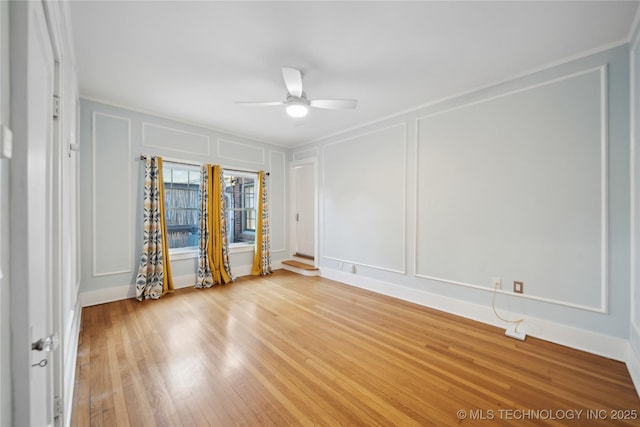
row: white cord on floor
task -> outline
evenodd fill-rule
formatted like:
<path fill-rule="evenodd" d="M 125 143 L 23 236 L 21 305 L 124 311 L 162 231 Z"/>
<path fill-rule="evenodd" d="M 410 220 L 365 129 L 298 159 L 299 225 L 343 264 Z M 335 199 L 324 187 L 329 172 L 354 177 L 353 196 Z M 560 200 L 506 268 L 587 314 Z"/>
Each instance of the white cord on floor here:
<path fill-rule="evenodd" d="M 494 287 L 492 299 L 492 308 L 497 318 L 504 322 L 514 324 L 515 326 L 513 331 L 517 333 L 519 324 L 523 322 L 525 320 L 523 319 L 513 320 L 509 320 L 504 318 L 500 316 L 496 310 L 495 305 L 495 299 L 497 292 L 498 285 L 496 284 Z"/>

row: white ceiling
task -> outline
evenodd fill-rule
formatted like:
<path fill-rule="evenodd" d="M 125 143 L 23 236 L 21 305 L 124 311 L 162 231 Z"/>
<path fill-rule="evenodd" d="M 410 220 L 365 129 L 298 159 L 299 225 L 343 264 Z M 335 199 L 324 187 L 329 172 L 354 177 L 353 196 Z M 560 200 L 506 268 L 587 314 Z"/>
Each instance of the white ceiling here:
<path fill-rule="evenodd" d="M 71 12 L 81 96 L 231 132 L 289 147 L 294 146 L 443 98 L 494 83 L 573 56 L 627 41 L 638 5 L 637 1 L 580 1 L 420 2 L 304 1 L 298 2 L 72 1 Z M 283 107 L 251 107 L 236 105 L 235 101 L 285 100 L 286 92 L 281 73 L 282 65 L 302 69 L 305 91 L 310 99 L 351 98 L 360 100 L 356 111 L 312 110 L 302 124 L 287 117 Z"/>

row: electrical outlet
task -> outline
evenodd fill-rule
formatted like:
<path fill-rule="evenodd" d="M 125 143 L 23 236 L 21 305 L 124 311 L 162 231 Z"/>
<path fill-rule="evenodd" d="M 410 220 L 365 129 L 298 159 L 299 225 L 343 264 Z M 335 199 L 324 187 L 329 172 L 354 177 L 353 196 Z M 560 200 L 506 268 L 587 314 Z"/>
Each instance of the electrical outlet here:
<path fill-rule="evenodd" d="M 496 289 L 500 289 L 501 287 L 501 278 L 499 277 L 493 277 L 492 280 L 493 288 Z"/>
<path fill-rule="evenodd" d="M 522 294 L 523 292 L 523 282 L 521 281 L 514 281 L 513 284 L 513 292 L 516 293 Z"/>

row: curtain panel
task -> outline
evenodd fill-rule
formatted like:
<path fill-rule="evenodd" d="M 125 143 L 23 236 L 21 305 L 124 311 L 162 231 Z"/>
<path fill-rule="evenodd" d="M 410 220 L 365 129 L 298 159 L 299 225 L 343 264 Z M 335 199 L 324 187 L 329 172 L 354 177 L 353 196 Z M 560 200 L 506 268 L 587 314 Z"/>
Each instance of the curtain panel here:
<path fill-rule="evenodd" d="M 235 280 L 230 270 L 226 214 L 223 171 L 219 165 L 202 165 L 201 170 L 200 198 L 199 247 L 198 268 L 195 288 L 208 288 L 216 284 L 225 284 Z"/>
<path fill-rule="evenodd" d="M 265 171 L 258 172 L 258 205 L 257 222 L 255 240 L 255 248 L 253 264 L 251 274 L 254 275 L 269 275 L 272 271 L 271 265 L 270 244 L 269 211 L 268 208 L 268 190 Z"/>
<path fill-rule="evenodd" d="M 168 292 L 172 292 L 174 288 L 171 272 L 167 239 L 167 230 L 165 218 L 164 195 L 164 184 L 162 172 L 162 158 L 146 156 L 145 163 L 143 205 L 143 247 L 136 282 L 136 299 L 140 301 L 144 299 L 157 299 Z"/>

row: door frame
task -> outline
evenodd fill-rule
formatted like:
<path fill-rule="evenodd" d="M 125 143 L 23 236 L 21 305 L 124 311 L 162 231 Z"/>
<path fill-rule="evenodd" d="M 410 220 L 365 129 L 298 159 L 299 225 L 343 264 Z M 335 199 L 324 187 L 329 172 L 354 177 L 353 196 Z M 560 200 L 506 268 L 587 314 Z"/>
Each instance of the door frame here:
<path fill-rule="evenodd" d="M 318 237 L 319 223 L 319 205 L 318 200 L 319 188 L 317 158 L 313 157 L 305 159 L 291 161 L 289 164 L 289 221 L 289 244 L 291 255 L 295 257 L 297 244 L 296 221 L 296 191 L 297 187 L 296 179 L 295 168 L 302 166 L 313 166 L 313 171 L 314 183 L 313 194 L 314 206 L 313 210 L 314 214 L 313 228 L 314 234 L 313 254 L 314 258 L 314 267 L 319 268 L 319 241 Z"/>
<path fill-rule="evenodd" d="M 45 1 L 37 2 L 12 2 L 9 8 L 10 25 L 10 36 L 11 126 L 14 135 L 13 154 L 11 162 L 10 204 L 11 252 L 10 261 L 11 317 L 12 421 L 13 425 L 33 425 L 31 396 L 32 348 L 30 304 L 29 275 L 29 246 L 25 238 L 30 228 L 26 215 L 29 211 L 27 187 L 30 156 L 29 137 L 33 123 L 29 113 L 30 109 L 28 95 L 30 86 L 29 39 L 34 29 L 31 18 L 37 7 L 42 8 L 44 30 L 52 53 L 52 91 L 49 105 L 53 105 L 53 95 L 60 93 L 61 77 L 59 62 L 61 46 L 55 23 L 58 16 L 52 6 Z M 61 165 L 59 161 L 62 141 L 59 124 L 51 117 L 49 125 L 51 133 L 45 156 L 48 180 L 45 192 L 45 203 L 51 214 L 46 220 L 45 243 L 47 247 L 46 272 L 51 279 L 47 289 L 48 297 L 48 321 L 46 335 L 53 331 L 60 337 L 60 311 L 56 304 L 61 285 L 59 278 L 59 263 L 61 255 L 57 251 L 61 239 L 58 223 L 60 219 L 60 182 L 59 177 Z M 59 393 L 61 373 L 60 368 L 62 345 L 47 358 L 50 362 L 46 367 L 51 384 L 47 386 L 51 394 L 47 407 L 37 409 L 49 412 L 51 425 L 62 422 L 55 419 L 53 398 Z"/>
<path fill-rule="evenodd" d="M 69 100 L 64 99 L 65 90 L 64 81 L 63 62 L 64 51 L 60 26 L 61 21 L 60 10 L 54 2 L 43 1 L 43 7 L 50 37 L 54 62 L 53 66 L 54 76 L 54 94 L 60 101 L 60 108 L 57 119 L 53 119 L 52 130 L 52 143 L 50 155 L 51 179 L 50 188 L 51 226 L 51 270 L 52 274 L 50 308 L 52 320 L 51 329 L 57 334 L 59 341 L 58 347 L 53 353 L 53 361 L 51 365 L 53 382 L 52 398 L 60 400 L 60 406 L 65 395 L 64 384 L 64 351 L 66 347 L 64 318 L 62 310 L 63 270 L 64 261 L 63 238 L 63 192 L 65 183 L 63 179 L 65 147 L 63 145 L 63 124 L 62 113 L 64 109 L 62 103 Z M 56 405 L 54 401 L 53 425 L 57 427 L 62 425 L 63 416 L 55 417 Z M 63 414 L 64 418 L 70 418 L 70 414 Z"/>

